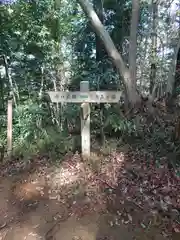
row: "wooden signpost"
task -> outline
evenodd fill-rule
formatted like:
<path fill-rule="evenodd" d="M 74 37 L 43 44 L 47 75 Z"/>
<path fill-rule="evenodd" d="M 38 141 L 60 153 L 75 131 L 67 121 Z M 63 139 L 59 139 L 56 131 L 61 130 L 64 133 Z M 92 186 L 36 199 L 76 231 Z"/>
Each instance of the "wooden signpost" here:
<path fill-rule="evenodd" d="M 58 102 L 77 103 L 81 103 L 81 142 L 82 154 L 83 158 L 89 158 L 90 156 L 90 104 L 88 103 L 115 103 L 119 102 L 121 94 L 121 92 L 109 91 L 89 91 L 89 82 L 87 81 L 81 81 L 80 84 L 80 91 L 72 92 L 64 92 L 58 91 L 60 92 L 50 91 L 46 93 L 48 93 L 50 97 L 52 102 Z"/>

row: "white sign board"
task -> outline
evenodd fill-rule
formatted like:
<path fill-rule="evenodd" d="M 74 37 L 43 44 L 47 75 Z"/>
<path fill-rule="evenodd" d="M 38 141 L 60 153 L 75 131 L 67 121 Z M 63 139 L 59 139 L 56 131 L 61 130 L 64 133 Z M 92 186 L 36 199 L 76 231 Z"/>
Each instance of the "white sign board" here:
<path fill-rule="evenodd" d="M 48 92 L 52 102 L 66 102 L 80 103 L 84 102 L 93 103 L 115 103 L 119 101 L 121 96 L 121 92 L 109 91 L 98 91 L 82 92 L 78 91 L 74 92 L 54 92 L 50 91 L 52 92 Z"/>
<path fill-rule="evenodd" d="M 65 103 L 63 102 L 72 103 L 82 103 L 81 108 L 82 109 L 81 114 L 81 140 L 82 156 L 87 157 L 91 156 L 90 155 L 90 107 L 89 103 L 116 103 L 120 101 L 120 98 L 122 93 L 121 92 L 109 91 L 89 91 L 89 82 L 87 81 L 82 81 L 80 84 L 80 91 L 70 92 L 52 91 L 46 92 L 48 93 L 50 97 L 52 102 L 60 102 Z"/>

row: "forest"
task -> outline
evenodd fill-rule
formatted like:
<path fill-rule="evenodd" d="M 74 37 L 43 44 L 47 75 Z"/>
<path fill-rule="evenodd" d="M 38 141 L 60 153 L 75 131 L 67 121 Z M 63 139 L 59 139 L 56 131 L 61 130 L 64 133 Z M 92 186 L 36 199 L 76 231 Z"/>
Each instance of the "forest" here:
<path fill-rule="evenodd" d="M 180 2 L 175 0 L 9 0 L 0 0 L 0 149 L 0 240 L 42 239 L 47 240 L 81 240 L 151 240 L 180 240 Z M 90 121 L 91 153 L 89 159 L 82 159 L 82 148 L 81 103 L 52 102 L 47 92 L 67 92 L 80 91 L 81 81 L 89 81 L 89 91 L 108 91 L 121 92 L 121 96 L 116 103 L 108 103 L 96 102 L 90 103 Z M 12 102 L 12 120 L 8 119 L 8 102 Z M 12 136 L 9 137 L 9 121 L 12 121 Z"/>

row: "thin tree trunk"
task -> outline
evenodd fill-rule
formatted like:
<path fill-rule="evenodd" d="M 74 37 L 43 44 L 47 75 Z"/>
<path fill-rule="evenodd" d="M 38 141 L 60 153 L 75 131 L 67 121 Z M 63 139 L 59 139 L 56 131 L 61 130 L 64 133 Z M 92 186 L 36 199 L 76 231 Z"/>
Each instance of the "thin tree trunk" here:
<path fill-rule="evenodd" d="M 61 63 L 57 68 L 57 72 L 56 77 L 59 82 L 59 90 L 61 91 L 65 91 L 65 85 L 67 84 L 66 81 L 65 71 L 64 67 L 64 63 Z M 63 113 L 65 104 L 64 103 L 60 103 L 60 113 L 59 118 L 60 130 L 63 131 L 64 120 L 64 116 Z"/>
<path fill-rule="evenodd" d="M 39 93 L 39 99 L 43 98 L 42 97 L 44 85 L 44 67 L 41 67 L 41 85 Z"/>
<path fill-rule="evenodd" d="M 151 60 L 151 64 L 150 81 L 150 94 L 154 93 L 153 92 L 153 89 L 156 77 L 156 73 L 157 65 L 156 67 L 157 57 L 157 28 L 156 30 L 157 24 L 157 17 L 158 11 L 157 0 L 152 0 L 152 12 L 153 16 L 152 31 L 152 47 Z"/>
<path fill-rule="evenodd" d="M 42 110 L 43 103 L 42 100 L 44 85 L 44 68 L 42 65 L 41 70 L 41 84 L 39 92 L 39 106 Z M 39 117 L 41 118 L 36 120 L 36 125 L 40 128 L 42 128 L 42 117 Z"/>
<path fill-rule="evenodd" d="M 3 110 L 4 111 L 5 110 L 4 97 L 4 80 L 3 77 L 2 79 L 0 75 L 0 87 L 1 101 L 1 112 Z"/>
<path fill-rule="evenodd" d="M 146 67 L 145 63 L 148 51 L 148 37 L 149 37 L 147 34 L 144 45 L 144 50 L 143 48 L 144 52 L 143 50 L 144 54 L 143 56 L 140 60 L 140 87 L 141 89 L 142 85 L 144 77 L 144 72 Z"/>
<path fill-rule="evenodd" d="M 55 116 L 55 119 L 54 119 L 58 127 L 60 126 L 59 119 L 59 103 L 56 103 L 56 109 L 57 110 L 53 111 Z M 53 79 L 54 90 L 55 92 L 58 91 L 57 86 L 56 79 Z"/>
<path fill-rule="evenodd" d="M 101 40 L 97 34 L 96 35 L 96 61 L 100 61 L 104 58 L 105 54 L 105 51 L 103 43 L 102 44 Z M 103 1 L 101 0 L 94 0 L 93 2 L 94 8 L 96 12 L 98 17 L 102 24 L 104 23 L 103 7 Z"/>
<path fill-rule="evenodd" d="M 101 61 L 102 61 L 105 56 L 105 49 L 103 44 L 101 40 L 97 34 L 96 35 L 96 58 L 97 64 Z M 94 8 L 96 12 L 98 17 L 102 24 L 104 24 L 103 6 L 103 0 L 94 0 L 93 2 Z M 105 137 L 103 125 L 103 110 L 104 104 L 100 104 L 102 103 L 98 104 L 100 113 L 100 127 L 101 143 L 103 147 L 105 143 Z M 103 66 L 105 65 L 101 65 L 102 69 L 102 71 L 106 71 L 105 70 Z M 99 84 L 100 78 L 98 80 L 98 91 L 100 90 L 99 88 Z"/>
<path fill-rule="evenodd" d="M 109 56 L 111 57 L 113 62 L 117 69 L 120 76 L 122 77 L 129 102 L 131 106 L 135 106 L 141 102 L 140 96 L 138 94 L 136 90 L 136 86 L 132 81 L 129 69 L 126 66 L 123 60 L 121 55 L 118 51 L 113 42 L 110 36 L 105 28 L 99 19 L 91 4 L 90 4 L 88 0 L 78 0 L 78 1 L 82 8 L 85 13 L 90 20 L 93 27 L 96 33 L 101 39 Z"/>
<path fill-rule="evenodd" d="M 7 112 L 7 152 L 10 159 L 11 159 L 12 155 L 12 144 L 13 146 L 12 141 L 12 117 L 13 119 L 12 112 L 12 104 L 13 106 L 12 100 L 10 100 L 8 101 Z"/>
<path fill-rule="evenodd" d="M 9 82 L 10 86 L 10 96 L 12 96 L 15 106 L 17 106 L 15 94 L 14 89 L 13 82 L 10 74 L 9 71 L 7 59 L 5 55 L 3 55 L 4 63 L 6 72 L 6 76 Z"/>
<path fill-rule="evenodd" d="M 131 77 L 132 80 L 134 85 L 136 86 L 136 63 L 137 45 L 137 34 L 139 18 L 139 0 L 132 0 L 132 10 L 131 25 L 130 32 L 129 49 L 129 66 Z"/>

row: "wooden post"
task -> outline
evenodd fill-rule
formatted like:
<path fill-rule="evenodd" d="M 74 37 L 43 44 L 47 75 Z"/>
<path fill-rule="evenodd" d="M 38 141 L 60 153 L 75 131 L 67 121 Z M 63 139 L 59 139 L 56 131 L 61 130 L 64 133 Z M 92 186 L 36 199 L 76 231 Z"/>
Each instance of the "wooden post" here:
<path fill-rule="evenodd" d="M 9 157 L 10 159 L 12 155 L 12 100 L 8 100 L 7 115 L 7 153 Z"/>
<path fill-rule="evenodd" d="M 90 157 L 90 104 L 86 102 L 81 104 L 81 138 L 82 156 L 85 160 L 86 159 Z M 83 92 L 89 92 L 89 82 L 87 81 L 81 81 L 80 84 L 80 91 Z"/>
<path fill-rule="evenodd" d="M 57 92 L 50 91 L 46 92 L 48 93 L 50 97 L 52 102 L 58 102 L 77 103 L 81 103 L 81 139 L 82 157 L 85 158 L 89 158 L 90 156 L 90 103 L 116 103 L 120 100 L 121 92 L 107 91 L 89 91 L 89 82 L 87 81 L 81 81 L 80 84 L 80 91 L 72 92 L 67 92 L 59 91 L 61 92 L 55 91 Z"/>

